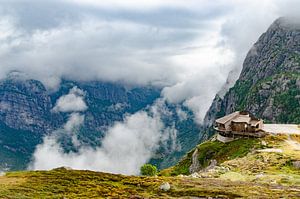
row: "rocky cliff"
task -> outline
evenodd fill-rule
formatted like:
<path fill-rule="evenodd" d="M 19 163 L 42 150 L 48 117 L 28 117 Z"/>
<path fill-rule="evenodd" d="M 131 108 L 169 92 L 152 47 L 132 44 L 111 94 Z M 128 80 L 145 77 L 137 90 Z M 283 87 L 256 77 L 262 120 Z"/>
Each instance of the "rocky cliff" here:
<path fill-rule="evenodd" d="M 84 143 L 91 146 L 99 146 L 106 131 L 115 121 L 122 121 L 126 114 L 132 114 L 138 111 L 143 110 L 148 111 L 148 107 L 152 105 L 160 96 L 161 89 L 149 86 L 139 87 L 130 87 L 122 84 L 96 81 L 82 82 L 63 80 L 58 91 L 48 91 L 42 83 L 36 80 L 30 79 L 18 74 L 10 74 L 7 78 L 0 81 L 0 168 L 21 169 L 25 169 L 37 144 L 41 143 L 43 137 L 53 131 L 63 127 L 68 119 L 68 113 L 53 111 L 54 106 L 60 97 L 69 93 L 70 89 L 77 87 L 85 93 L 84 100 L 88 109 L 84 113 L 85 117 L 84 122 L 78 133 L 79 139 Z M 167 142 L 171 147 L 161 147 L 151 162 L 161 167 L 167 167 L 174 163 L 191 148 L 196 145 L 199 140 L 200 127 L 194 122 L 192 112 L 187 109 L 180 105 L 165 104 L 166 115 L 162 115 L 162 119 L 166 127 L 174 127 L 178 130 L 177 135 L 177 139 L 178 147 L 174 151 L 171 146 L 172 142 Z M 183 121 L 177 114 L 177 110 L 180 106 L 184 109 L 187 116 Z M 73 148 L 65 139 L 62 144 L 67 151 Z"/>
<path fill-rule="evenodd" d="M 294 19 L 288 18 L 279 18 L 273 23 L 265 33 L 261 36 L 248 53 L 244 62 L 241 74 L 234 86 L 228 91 L 224 97 L 216 96 L 206 116 L 205 120 L 206 126 L 211 126 L 215 118 L 228 114 L 236 110 L 247 110 L 269 122 L 294 123 L 300 123 L 300 23 Z"/>

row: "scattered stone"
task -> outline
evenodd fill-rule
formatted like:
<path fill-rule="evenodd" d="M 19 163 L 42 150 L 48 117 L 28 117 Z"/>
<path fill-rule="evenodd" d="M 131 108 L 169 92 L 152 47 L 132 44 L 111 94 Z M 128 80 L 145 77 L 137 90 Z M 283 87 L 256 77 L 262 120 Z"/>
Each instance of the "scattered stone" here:
<path fill-rule="evenodd" d="M 265 176 L 263 173 L 261 173 L 254 176 L 256 177 L 254 178 L 259 179 Z"/>
<path fill-rule="evenodd" d="M 217 164 L 217 161 L 214 159 L 213 158 L 210 162 L 209 166 L 204 169 L 204 171 L 208 171 L 211 170 L 215 168 Z"/>
<path fill-rule="evenodd" d="M 294 161 L 293 164 L 294 167 L 298 169 L 300 169 L 300 161 Z"/>
<path fill-rule="evenodd" d="M 160 185 L 160 189 L 164 191 L 167 191 L 171 189 L 169 188 L 171 188 L 169 183 L 168 182 L 164 182 L 164 183 Z"/>
<path fill-rule="evenodd" d="M 196 171 L 194 174 L 193 172 L 190 176 L 190 177 L 195 178 L 200 178 L 201 177 Z"/>

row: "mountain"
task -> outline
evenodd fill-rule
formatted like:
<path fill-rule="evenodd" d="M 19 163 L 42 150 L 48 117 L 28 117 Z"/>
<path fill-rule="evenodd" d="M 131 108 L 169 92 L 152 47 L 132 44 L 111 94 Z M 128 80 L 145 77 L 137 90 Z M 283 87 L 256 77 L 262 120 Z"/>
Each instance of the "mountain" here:
<path fill-rule="evenodd" d="M 300 24 L 292 19 L 286 18 L 278 18 L 259 39 L 247 54 L 240 76 L 233 87 L 222 97 L 217 94 L 205 118 L 206 131 L 212 134 L 216 133 L 212 129 L 212 125 L 216 118 L 232 113 L 233 111 L 248 110 L 259 118 L 263 118 L 265 122 L 280 123 L 300 123 Z M 222 143 L 216 140 L 215 135 L 209 140 L 199 145 L 185 155 L 183 159 L 174 166 L 161 172 L 165 175 L 189 175 L 197 171 L 196 177 L 212 177 L 234 179 L 259 181 L 266 183 L 282 181 L 283 183 L 292 184 L 300 182 L 299 169 L 298 163 L 300 163 L 299 148 L 300 144 L 299 135 L 283 135 L 269 135 L 263 138 L 243 138 L 227 143 Z M 262 174 L 262 179 L 257 175 Z"/>
<path fill-rule="evenodd" d="M 60 97 L 68 94 L 70 90 L 75 87 L 81 90 L 85 93 L 84 100 L 87 106 L 84 123 L 79 130 L 78 134 L 79 140 L 86 144 L 93 147 L 100 146 L 103 138 L 108 128 L 118 121 L 122 121 L 127 114 L 132 114 L 142 110 L 149 111 L 149 107 L 155 103 L 160 97 L 161 88 L 149 86 L 130 86 L 118 83 L 101 82 L 99 81 L 77 82 L 68 80 L 63 80 L 57 91 L 49 91 L 40 81 L 28 78 L 24 75 L 15 72 L 10 74 L 7 78 L 0 81 L 0 169 L 5 169 L 16 170 L 25 169 L 30 161 L 36 146 L 42 142 L 43 137 L 60 128 L 65 124 L 69 117 L 68 113 L 53 111 L 57 101 Z M 177 142 L 179 146 L 175 149 L 170 150 L 172 143 L 166 143 L 170 146 L 161 146 L 151 161 L 159 167 L 167 167 L 177 162 L 179 158 L 183 155 L 200 141 L 202 135 L 199 135 L 200 127 L 194 122 L 192 112 L 181 105 L 165 104 L 163 105 L 169 114 L 161 116 L 166 127 L 175 127 L 177 130 Z M 72 150 L 72 146 L 64 139 L 61 143 L 66 151 Z M 183 120 L 178 116 L 177 111 L 178 107 L 186 113 L 187 117 Z M 168 154 L 168 158 L 162 158 L 167 156 Z"/>
<path fill-rule="evenodd" d="M 300 25 L 297 20 L 289 18 L 278 18 L 258 40 L 251 49 L 246 56 L 240 76 L 233 87 L 226 93 L 224 97 L 217 95 L 205 117 L 206 126 L 211 126 L 215 118 L 225 115 L 237 110 L 248 110 L 259 118 L 263 118 L 266 122 L 279 123 L 300 123 Z"/>

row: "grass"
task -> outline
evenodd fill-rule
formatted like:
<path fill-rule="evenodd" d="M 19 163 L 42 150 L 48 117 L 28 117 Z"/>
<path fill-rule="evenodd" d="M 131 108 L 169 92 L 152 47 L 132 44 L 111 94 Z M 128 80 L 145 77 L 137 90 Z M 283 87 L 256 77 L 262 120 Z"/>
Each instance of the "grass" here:
<path fill-rule="evenodd" d="M 198 160 L 202 169 L 209 165 L 211 159 L 215 159 L 219 163 L 236 158 L 245 156 L 250 151 L 255 148 L 260 147 L 260 142 L 258 139 L 250 138 L 239 139 L 228 143 L 224 143 L 217 141 L 208 141 L 201 144 L 197 146 L 198 150 Z M 192 155 L 195 150 L 192 150 L 176 165 L 172 168 L 170 168 L 161 172 L 161 175 L 167 175 L 175 176 L 181 174 L 186 175 L 190 174 L 189 172 L 189 168 L 192 163 Z"/>
<path fill-rule="evenodd" d="M 291 198 L 295 198 L 299 197 L 300 192 L 296 190 L 297 186 L 293 190 L 288 187 L 278 185 L 274 186 L 249 182 L 234 181 L 218 179 L 197 179 L 174 177 L 143 177 L 118 175 L 91 171 L 67 170 L 62 168 L 49 171 L 36 171 L 16 172 L 8 173 L 4 176 L 0 177 L 0 198 L 19 198 L 23 199 L 32 198 L 119 198 L 176 198 L 180 197 L 184 198 L 195 197 L 233 198 L 277 198 L 282 197 Z M 158 188 L 164 182 L 169 182 L 171 185 L 171 189 L 165 192 Z"/>

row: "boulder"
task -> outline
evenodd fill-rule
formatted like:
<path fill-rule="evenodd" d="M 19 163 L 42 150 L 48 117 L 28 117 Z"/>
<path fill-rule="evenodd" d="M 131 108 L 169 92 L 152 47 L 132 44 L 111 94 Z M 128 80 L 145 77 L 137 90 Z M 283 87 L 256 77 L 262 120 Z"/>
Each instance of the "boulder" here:
<path fill-rule="evenodd" d="M 169 183 L 167 182 L 165 182 L 160 185 L 160 189 L 164 191 L 169 191 L 171 187 Z"/>

